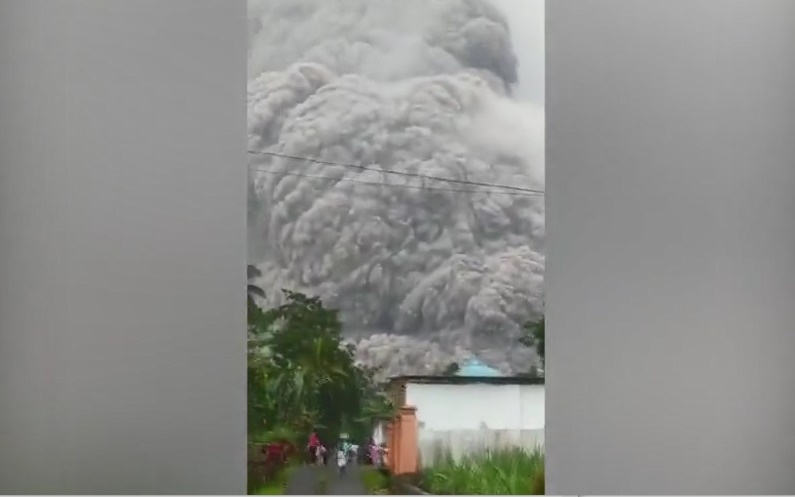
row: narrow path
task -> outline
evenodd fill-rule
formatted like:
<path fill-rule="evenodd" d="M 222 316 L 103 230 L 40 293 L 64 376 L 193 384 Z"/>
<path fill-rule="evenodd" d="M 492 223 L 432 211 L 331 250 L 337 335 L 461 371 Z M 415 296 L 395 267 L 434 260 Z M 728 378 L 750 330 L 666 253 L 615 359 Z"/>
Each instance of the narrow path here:
<path fill-rule="evenodd" d="M 295 470 L 292 474 L 288 482 L 285 490 L 285 494 L 290 495 L 316 495 L 319 481 L 320 472 L 323 471 L 323 468 L 307 465 L 303 465 Z"/>
<path fill-rule="evenodd" d="M 368 493 L 362 480 L 361 467 L 357 464 L 350 464 L 346 469 L 345 473 L 341 475 L 336 466 L 329 465 L 328 484 L 328 494 L 335 495 L 366 495 Z"/>

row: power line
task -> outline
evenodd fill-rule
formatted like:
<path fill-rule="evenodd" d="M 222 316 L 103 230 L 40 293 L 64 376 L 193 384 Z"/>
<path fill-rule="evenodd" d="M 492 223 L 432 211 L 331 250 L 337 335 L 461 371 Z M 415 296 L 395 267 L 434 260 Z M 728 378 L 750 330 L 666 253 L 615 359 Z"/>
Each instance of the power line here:
<path fill-rule="evenodd" d="M 469 193 L 503 194 L 503 195 L 527 197 L 533 197 L 542 196 L 544 193 L 526 192 L 508 192 L 496 190 L 451 189 L 449 188 L 442 188 L 428 187 L 421 185 L 405 185 L 364 181 L 352 178 L 334 178 L 326 176 L 309 175 L 284 171 L 275 171 L 263 169 L 252 168 L 252 170 L 269 174 L 278 175 L 285 175 L 316 179 L 320 179 L 330 181 L 345 181 L 382 187 L 414 189 L 452 192 Z"/>
<path fill-rule="evenodd" d="M 531 193 L 537 195 L 544 195 L 544 191 L 535 189 L 506 185 L 464 180 L 426 175 L 386 169 L 378 169 L 356 164 L 344 163 L 297 156 L 273 152 L 261 152 L 248 150 L 248 153 L 254 155 L 274 157 L 314 163 L 326 165 L 332 165 L 357 169 L 364 171 L 370 171 L 431 180 L 475 186 L 504 189 L 527 193 Z"/>

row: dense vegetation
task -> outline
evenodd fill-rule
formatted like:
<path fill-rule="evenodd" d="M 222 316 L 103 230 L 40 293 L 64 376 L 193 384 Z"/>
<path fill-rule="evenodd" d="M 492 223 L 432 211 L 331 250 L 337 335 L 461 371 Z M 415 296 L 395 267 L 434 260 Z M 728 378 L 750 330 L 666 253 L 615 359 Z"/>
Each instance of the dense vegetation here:
<path fill-rule="evenodd" d="M 256 303 L 256 297 L 263 296 L 263 291 L 248 281 L 248 412 L 250 493 L 260 492 L 255 489 L 278 477 L 290 460 L 300 456 L 310 431 L 316 430 L 325 443 L 332 444 L 343 431 L 359 441 L 370 435 L 377 420 L 393 418 L 395 410 L 383 387 L 374 381 L 374 371 L 357 364 L 354 359 L 352 347 L 344 345 L 337 311 L 324 307 L 320 299 L 285 290 L 285 304 L 273 309 L 263 310 Z M 257 276 L 256 268 L 249 267 L 249 280 Z"/>
<path fill-rule="evenodd" d="M 440 453 L 429 467 L 423 469 L 418 483 L 426 492 L 443 495 L 543 495 L 545 490 L 544 485 L 544 454 L 541 447 L 529 452 L 520 448 L 512 448 L 486 451 L 464 456 L 457 460 L 448 452 Z"/>
<path fill-rule="evenodd" d="M 530 322 L 525 325 L 525 334 L 520 339 L 520 343 L 525 346 L 535 348 L 543 367 L 545 364 L 545 320 L 543 316 L 539 321 L 534 322 Z"/>
<path fill-rule="evenodd" d="M 361 469 L 361 476 L 364 487 L 369 495 L 382 495 L 391 494 L 390 489 L 391 485 L 390 478 L 386 471 L 377 468 L 372 466 L 368 466 Z"/>

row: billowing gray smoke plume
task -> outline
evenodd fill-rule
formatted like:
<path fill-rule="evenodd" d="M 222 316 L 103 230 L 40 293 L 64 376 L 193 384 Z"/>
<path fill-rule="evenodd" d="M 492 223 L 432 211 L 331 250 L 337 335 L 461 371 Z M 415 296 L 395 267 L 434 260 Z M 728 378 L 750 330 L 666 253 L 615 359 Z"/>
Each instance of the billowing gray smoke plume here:
<path fill-rule="evenodd" d="M 249 0 L 250 39 L 248 105 L 249 149 L 338 163 L 364 165 L 367 170 L 270 156 L 251 156 L 250 259 L 264 272 L 259 284 L 268 292 L 267 306 L 280 303 L 282 287 L 322 297 L 327 304 L 341 309 L 348 338 L 356 344 L 360 361 L 384 368 L 385 375 L 431 373 L 474 352 L 482 361 L 509 373 L 528 369 L 535 360 L 533 352 L 517 345 L 521 323 L 542 313 L 544 213 L 543 196 L 378 172 L 384 170 L 544 189 L 543 110 L 510 99 L 517 68 L 505 16 L 484 0 Z"/>

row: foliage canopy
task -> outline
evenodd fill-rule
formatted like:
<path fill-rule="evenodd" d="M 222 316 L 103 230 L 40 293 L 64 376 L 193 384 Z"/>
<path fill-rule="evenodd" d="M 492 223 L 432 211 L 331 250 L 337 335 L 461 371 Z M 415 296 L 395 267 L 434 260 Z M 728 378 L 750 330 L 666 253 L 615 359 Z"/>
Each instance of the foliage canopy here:
<path fill-rule="evenodd" d="M 307 296 L 301 293 L 284 290 L 285 304 L 265 311 L 255 306 L 249 306 L 248 390 L 249 398 L 248 412 L 250 436 L 257 439 L 272 438 L 274 433 L 279 433 L 281 438 L 301 443 L 311 430 L 316 430 L 324 441 L 332 444 L 343 430 L 360 439 L 370 435 L 375 421 L 394 416 L 395 409 L 382 387 L 374 379 L 376 371 L 355 363 L 353 346 L 344 343 L 341 334 L 342 329 L 337 310 L 326 308 L 319 298 Z"/>

